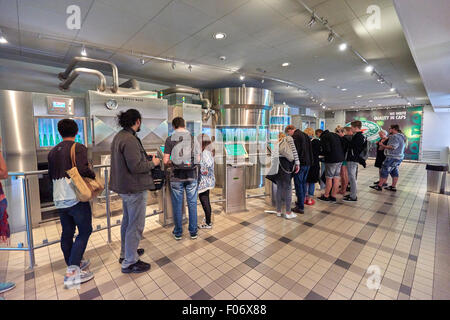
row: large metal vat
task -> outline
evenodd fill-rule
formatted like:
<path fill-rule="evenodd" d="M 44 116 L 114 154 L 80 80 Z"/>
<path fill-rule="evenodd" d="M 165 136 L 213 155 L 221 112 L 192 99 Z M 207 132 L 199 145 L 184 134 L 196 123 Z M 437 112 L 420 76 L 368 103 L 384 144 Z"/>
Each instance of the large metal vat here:
<path fill-rule="evenodd" d="M 212 122 L 215 133 L 216 163 L 215 169 L 216 173 L 216 183 L 219 187 L 223 186 L 224 180 L 224 165 L 225 159 L 223 151 L 224 145 L 228 143 L 239 142 L 244 143 L 248 156 L 248 160 L 249 166 L 246 167 L 246 188 L 249 189 L 259 188 L 264 186 L 265 167 L 262 160 L 267 156 L 267 146 L 269 135 L 269 123 L 270 111 L 273 105 L 273 94 L 270 90 L 257 88 L 245 87 L 235 87 L 233 88 L 224 88 L 207 90 L 204 95 L 210 99 L 212 107 L 215 112 Z"/>

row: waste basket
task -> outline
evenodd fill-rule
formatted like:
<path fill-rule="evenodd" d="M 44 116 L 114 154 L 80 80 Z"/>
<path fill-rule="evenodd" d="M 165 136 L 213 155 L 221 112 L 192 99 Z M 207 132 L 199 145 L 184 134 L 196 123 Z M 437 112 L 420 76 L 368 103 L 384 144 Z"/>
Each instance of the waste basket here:
<path fill-rule="evenodd" d="M 446 176 L 448 169 L 448 164 L 426 164 L 427 176 L 427 192 L 429 192 L 445 194 L 446 190 L 445 191 L 446 183 Z"/>

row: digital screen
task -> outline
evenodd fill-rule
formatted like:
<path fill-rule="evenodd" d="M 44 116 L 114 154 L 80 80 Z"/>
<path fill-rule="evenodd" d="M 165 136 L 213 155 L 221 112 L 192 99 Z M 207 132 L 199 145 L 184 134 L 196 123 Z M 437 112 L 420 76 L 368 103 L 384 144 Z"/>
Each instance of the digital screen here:
<path fill-rule="evenodd" d="M 62 142 L 62 138 L 58 131 L 57 127 L 58 123 L 63 118 L 38 118 L 38 121 L 39 147 L 44 148 L 49 147 L 53 147 Z M 84 121 L 81 119 L 73 119 L 77 123 L 78 129 L 78 133 L 75 137 L 75 142 L 83 144 L 86 142 L 84 134 Z"/>
<path fill-rule="evenodd" d="M 225 148 L 228 156 L 246 156 L 247 154 L 243 144 L 228 144 L 224 146 L 226 147 Z"/>
<path fill-rule="evenodd" d="M 273 150 L 274 146 L 274 144 L 273 143 L 269 143 L 270 150 Z"/>
<path fill-rule="evenodd" d="M 163 154 L 164 154 L 165 146 L 160 146 L 160 149 Z"/>
<path fill-rule="evenodd" d="M 52 107 L 55 108 L 65 109 L 66 108 L 66 104 L 65 102 L 57 101 L 52 101 Z"/>

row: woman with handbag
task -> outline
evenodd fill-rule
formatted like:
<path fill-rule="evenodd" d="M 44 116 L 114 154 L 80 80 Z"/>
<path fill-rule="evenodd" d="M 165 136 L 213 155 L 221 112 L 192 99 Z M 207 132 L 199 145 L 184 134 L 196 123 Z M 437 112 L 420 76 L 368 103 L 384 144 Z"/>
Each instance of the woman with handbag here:
<path fill-rule="evenodd" d="M 202 224 L 198 226 L 201 229 L 212 229 L 211 213 L 210 194 L 210 190 L 215 187 L 214 164 L 214 156 L 212 148 L 212 143 L 210 137 L 206 134 L 201 134 L 199 137 L 199 144 L 201 144 L 202 150 L 200 164 L 200 174 L 198 192 L 200 201 L 203 208 L 205 214 L 205 218 L 203 219 Z"/>
<path fill-rule="evenodd" d="M 68 267 L 64 281 L 65 285 L 77 285 L 89 281 L 94 277 L 93 273 L 87 270 L 91 261 L 82 259 L 90 236 L 92 232 L 92 214 L 89 201 L 84 198 L 80 201 L 79 195 L 80 189 L 75 187 L 73 183 L 82 184 L 85 178 L 89 178 L 95 181 L 96 176 L 89 166 L 87 155 L 87 148 L 83 145 L 75 142 L 75 138 L 78 132 L 78 127 L 75 121 L 70 119 L 64 119 L 58 122 L 58 131 L 64 140 L 51 150 L 48 156 L 49 170 L 49 176 L 53 183 L 53 198 L 55 206 L 58 210 L 60 218 L 62 230 L 61 241 L 61 248 L 63 252 L 65 261 Z M 86 181 L 84 190 L 89 192 L 90 187 Z M 77 182 L 70 177 L 69 172 L 76 172 L 74 178 Z M 73 242 L 76 227 L 78 230 L 78 235 Z M 86 192 L 82 193 L 86 196 Z"/>
<path fill-rule="evenodd" d="M 272 181 L 276 184 L 276 194 L 277 216 L 282 217 L 282 206 L 285 205 L 285 219 L 291 219 L 297 217 L 296 213 L 291 212 L 292 194 L 292 182 L 293 174 L 298 172 L 300 168 L 300 163 L 294 142 L 292 136 L 287 136 L 283 133 L 279 133 L 278 141 L 279 145 L 279 164 L 278 173 L 274 176 Z"/>

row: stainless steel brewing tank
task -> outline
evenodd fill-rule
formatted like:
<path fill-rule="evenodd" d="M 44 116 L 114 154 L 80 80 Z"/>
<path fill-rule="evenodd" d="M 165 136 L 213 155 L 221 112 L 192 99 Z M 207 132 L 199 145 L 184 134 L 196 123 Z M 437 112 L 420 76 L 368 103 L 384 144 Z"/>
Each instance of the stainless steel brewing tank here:
<path fill-rule="evenodd" d="M 235 87 L 233 88 L 224 88 L 207 90 L 204 95 L 211 100 L 212 107 L 215 111 L 212 122 L 215 134 L 216 160 L 215 170 L 217 186 L 222 187 L 224 183 L 224 165 L 225 159 L 223 149 L 225 144 L 230 142 L 230 135 L 225 134 L 222 141 L 218 136 L 226 131 L 231 131 L 231 139 L 235 142 L 240 142 L 244 144 L 249 156 L 249 161 L 253 165 L 246 167 L 246 188 L 249 189 L 259 188 L 264 186 L 264 180 L 265 167 L 259 160 L 263 157 L 267 156 L 267 146 L 269 135 L 269 118 L 274 99 L 272 91 L 265 89 L 246 87 Z"/>

